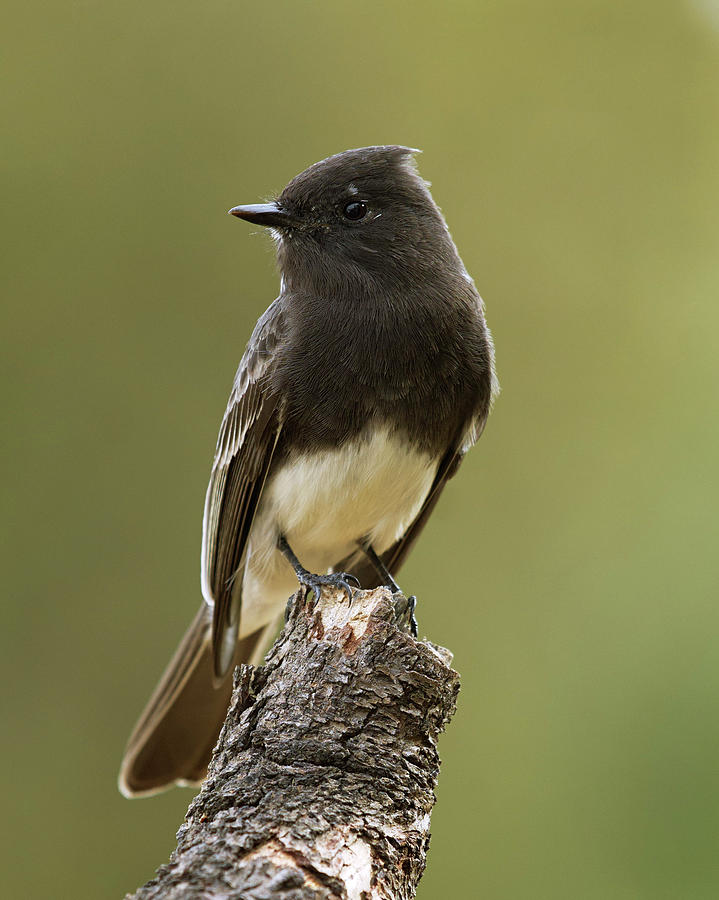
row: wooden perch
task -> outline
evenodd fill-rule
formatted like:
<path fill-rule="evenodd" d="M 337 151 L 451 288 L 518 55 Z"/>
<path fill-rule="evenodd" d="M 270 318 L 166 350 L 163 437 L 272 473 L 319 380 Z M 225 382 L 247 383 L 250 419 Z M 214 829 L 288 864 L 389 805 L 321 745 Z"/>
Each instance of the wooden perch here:
<path fill-rule="evenodd" d="M 454 712 L 460 682 L 448 651 L 414 639 L 407 630 L 407 599 L 382 588 L 356 592 L 350 606 L 344 593 L 325 589 L 320 603 L 301 589 L 293 599 L 288 622 L 262 668 L 243 666 L 236 671 L 232 701 L 203 787 L 190 806 L 169 863 L 159 869 L 156 877 L 131 896 L 137 900 L 188 900 L 192 898 L 238 900 L 385 900 L 413 898 L 425 866 L 431 812 L 439 767 L 436 740 Z"/>

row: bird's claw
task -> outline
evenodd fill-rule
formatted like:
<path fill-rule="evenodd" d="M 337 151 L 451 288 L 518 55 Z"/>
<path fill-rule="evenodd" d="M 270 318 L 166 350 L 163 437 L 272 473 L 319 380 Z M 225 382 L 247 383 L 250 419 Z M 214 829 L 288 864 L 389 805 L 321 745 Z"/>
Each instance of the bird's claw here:
<path fill-rule="evenodd" d="M 412 595 L 407 598 L 410 630 L 413 637 L 418 638 L 418 624 L 415 612 L 417 601 L 416 595 Z"/>
<path fill-rule="evenodd" d="M 397 619 L 397 624 L 406 630 L 408 625 L 411 635 L 416 639 L 418 636 L 418 625 L 415 613 L 417 602 L 416 596 L 412 595 L 407 597 L 400 591 L 393 593 L 395 612 Z"/>
<path fill-rule="evenodd" d="M 362 588 L 358 579 L 350 573 L 344 572 L 333 573 L 325 575 L 316 575 L 308 572 L 306 573 L 298 573 L 298 580 L 307 588 L 313 591 L 317 600 L 321 597 L 322 586 L 327 586 L 340 588 L 346 592 L 350 605 L 352 602 L 352 596 L 353 586 L 357 589 Z"/>

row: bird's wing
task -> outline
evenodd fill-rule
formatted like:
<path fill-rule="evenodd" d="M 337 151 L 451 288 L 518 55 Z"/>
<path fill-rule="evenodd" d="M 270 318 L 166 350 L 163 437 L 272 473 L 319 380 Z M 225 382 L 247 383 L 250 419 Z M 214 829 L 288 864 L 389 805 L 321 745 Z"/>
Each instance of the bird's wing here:
<path fill-rule="evenodd" d="M 282 427 L 282 405 L 271 385 L 271 374 L 276 365 L 284 329 L 284 319 L 279 301 L 275 301 L 258 322 L 240 364 L 220 430 L 204 509 L 202 555 L 202 590 L 206 601 L 212 608 L 212 642 L 215 676 L 219 678 L 226 673 L 233 660 L 240 618 L 240 593 L 233 582 L 241 578 L 247 540 Z"/>

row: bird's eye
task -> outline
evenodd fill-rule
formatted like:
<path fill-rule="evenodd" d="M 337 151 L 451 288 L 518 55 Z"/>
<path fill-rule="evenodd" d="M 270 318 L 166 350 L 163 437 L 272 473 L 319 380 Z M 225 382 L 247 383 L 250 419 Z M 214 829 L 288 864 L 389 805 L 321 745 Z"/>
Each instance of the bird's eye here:
<path fill-rule="evenodd" d="M 354 221 L 362 219 L 366 214 L 368 210 L 367 204 L 362 201 L 351 201 L 344 206 L 343 211 L 343 215 L 348 219 Z"/>

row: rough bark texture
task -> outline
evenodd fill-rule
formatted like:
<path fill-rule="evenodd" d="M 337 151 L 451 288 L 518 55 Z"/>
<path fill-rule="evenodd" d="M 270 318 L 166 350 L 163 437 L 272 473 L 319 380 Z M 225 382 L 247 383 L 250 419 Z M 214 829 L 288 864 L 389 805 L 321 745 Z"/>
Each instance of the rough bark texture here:
<path fill-rule="evenodd" d="M 351 607 L 343 593 L 325 589 L 320 604 L 301 590 L 294 598 L 289 621 L 262 668 L 241 667 L 236 673 L 232 702 L 203 787 L 190 806 L 170 862 L 158 870 L 157 876 L 133 895 L 136 900 L 216 898 L 236 900 L 378 900 L 413 897 L 424 867 L 439 763 L 436 740 L 453 713 L 460 682 L 447 651 L 413 638 L 407 630 L 407 600 L 383 588 L 355 593 Z"/>

